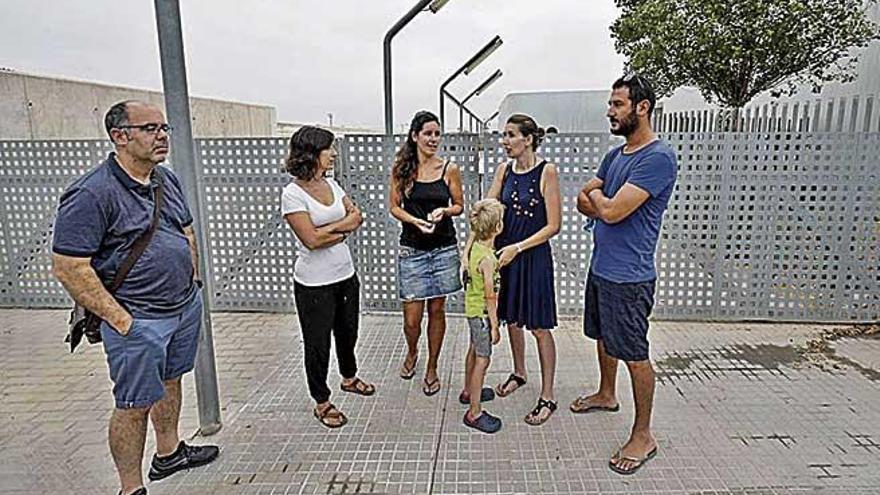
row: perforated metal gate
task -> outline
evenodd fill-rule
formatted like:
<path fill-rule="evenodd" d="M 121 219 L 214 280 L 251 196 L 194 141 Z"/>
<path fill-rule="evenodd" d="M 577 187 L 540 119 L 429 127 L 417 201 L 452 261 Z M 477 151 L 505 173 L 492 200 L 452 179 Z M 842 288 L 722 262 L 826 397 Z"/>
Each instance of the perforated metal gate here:
<path fill-rule="evenodd" d="M 666 214 L 657 252 L 658 280 L 654 315 L 666 319 L 841 321 L 849 320 L 874 321 L 880 316 L 880 133 L 794 133 L 772 134 L 748 133 L 680 133 L 661 136 L 677 151 L 679 166 L 677 185 Z M 557 300 L 560 313 L 576 315 L 582 313 L 582 289 L 588 267 L 592 238 L 583 229 L 583 217 L 577 212 L 573 199 L 587 180 L 594 175 L 606 150 L 620 142 L 599 134 L 555 135 L 540 149 L 540 155 L 559 166 L 563 205 L 563 230 L 552 242 L 556 268 Z M 484 176 L 484 188 L 489 189 L 495 166 L 505 160 L 502 150 L 488 142 L 490 170 Z"/>
<path fill-rule="evenodd" d="M 817 321 L 875 320 L 880 318 L 880 262 L 878 222 L 880 218 L 880 134 L 800 133 L 776 134 L 689 133 L 663 136 L 679 152 L 679 181 L 664 222 L 657 258 L 659 276 L 655 314 L 665 319 L 755 319 Z M 214 307 L 219 310 L 292 311 L 293 238 L 279 214 L 279 193 L 288 179 L 281 169 L 286 144 L 284 139 L 197 139 L 197 154 L 202 160 L 212 267 L 215 279 Z M 111 148 L 106 141 L 0 141 L 0 306 L 57 307 L 67 306 L 68 298 L 50 273 L 51 233 L 57 199 L 67 184 L 103 159 Z M 348 136 L 340 140 L 339 180 L 365 212 L 366 224 L 349 240 L 362 282 L 364 308 L 370 310 L 399 310 L 396 294 L 396 248 L 400 225 L 388 214 L 387 193 L 392 156 L 402 139 L 377 136 Z M 541 155 L 559 166 L 563 200 L 563 226 L 554 243 L 558 306 L 561 314 L 578 315 L 582 306 L 582 287 L 589 261 L 591 239 L 572 199 L 615 142 L 606 133 L 554 135 L 541 149 Z M 443 152 L 462 167 L 466 206 L 480 197 L 480 156 L 487 158 L 482 187 L 488 188 L 496 165 L 505 159 L 495 136 L 446 135 Z M 465 215 L 456 220 L 459 239 L 465 241 Z M 454 297 L 450 310 L 461 310 L 460 298 Z"/>

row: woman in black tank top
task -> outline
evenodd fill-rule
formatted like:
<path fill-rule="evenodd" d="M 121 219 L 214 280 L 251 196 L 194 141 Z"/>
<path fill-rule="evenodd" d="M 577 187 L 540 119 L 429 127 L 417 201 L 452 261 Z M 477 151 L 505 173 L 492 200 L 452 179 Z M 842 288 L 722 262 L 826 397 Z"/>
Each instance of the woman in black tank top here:
<path fill-rule="evenodd" d="M 441 140 L 439 119 L 431 112 L 421 111 L 413 118 L 406 141 L 398 151 L 392 169 L 389 197 L 390 212 L 402 225 L 398 258 L 397 281 L 404 314 L 404 332 L 407 344 L 407 355 L 400 369 L 400 378 L 411 379 L 415 374 L 418 357 L 422 315 L 427 301 L 428 311 L 428 345 L 429 355 L 424 377 L 423 392 L 427 395 L 435 395 L 440 389 L 437 365 L 446 327 L 445 316 L 445 297 L 462 289 L 459 274 L 460 261 L 455 228 L 451 217 L 460 215 L 463 210 L 463 198 L 460 171 L 456 165 L 437 156 Z"/>

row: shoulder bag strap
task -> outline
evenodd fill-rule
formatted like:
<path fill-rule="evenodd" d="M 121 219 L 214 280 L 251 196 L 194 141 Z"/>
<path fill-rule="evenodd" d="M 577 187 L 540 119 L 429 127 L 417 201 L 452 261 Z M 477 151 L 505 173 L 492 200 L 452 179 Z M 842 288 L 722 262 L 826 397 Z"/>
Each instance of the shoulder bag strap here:
<path fill-rule="evenodd" d="M 155 171 L 158 184 L 156 191 L 152 221 L 147 231 L 145 232 L 135 241 L 129 254 L 120 266 L 110 286 L 106 289 L 112 294 L 120 287 L 131 269 L 146 249 L 151 240 L 159 222 L 161 209 L 163 203 L 164 181 L 161 170 L 157 167 Z"/>

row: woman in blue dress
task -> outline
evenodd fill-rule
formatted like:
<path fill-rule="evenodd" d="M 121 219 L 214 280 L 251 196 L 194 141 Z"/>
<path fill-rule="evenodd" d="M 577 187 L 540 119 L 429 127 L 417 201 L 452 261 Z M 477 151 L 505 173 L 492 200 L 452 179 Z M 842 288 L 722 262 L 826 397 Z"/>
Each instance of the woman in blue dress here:
<path fill-rule="evenodd" d="M 553 262 L 549 240 L 559 232 L 561 223 L 561 201 L 557 167 L 537 157 L 536 152 L 544 137 L 544 132 L 530 116 L 515 113 L 508 119 L 503 132 L 502 144 L 510 161 L 499 165 L 486 197 L 498 199 L 505 205 L 504 230 L 496 239 L 501 269 L 501 280 L 498 304 L 498 318 L 507 322 L 514 368 L 506 381 L 496 386 L 496 394 L 502 397 L 510 394 L 526 383 L 524 328 L 530 330 L 537 343 L 542 375 L 541 393 L 536 406 L 524 419 L 529 425 L 540 425 L 547 421 L 557 407 L 554 395 L 554 383 L 556 363 L 556 349 L 552 330 L 557 324 Z"/>

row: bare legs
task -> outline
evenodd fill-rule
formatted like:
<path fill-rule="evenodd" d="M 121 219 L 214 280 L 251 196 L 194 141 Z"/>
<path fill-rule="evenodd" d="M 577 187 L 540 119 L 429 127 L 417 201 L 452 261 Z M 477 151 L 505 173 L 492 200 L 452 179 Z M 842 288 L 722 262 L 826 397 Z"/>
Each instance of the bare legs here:
<path fill-rule="evenodd" d="M 119 475 L 123 494 L 127 495 L 144 485 L 141 468 L 147 429 L 147 418 L 150 417 L 156 434 L 157 454 L 161 457 L 174 453 L 179 443 L 178 425 L 181 402 L 181 394 L 180 377 L 165 381 L 165 397 L 149 407 L 122 409 L 116 408 L 112 413 L 108 433 L 110 450 Z"/>
<path fill-rule="evenodd" d="M 446 329 L 445 308 L 445 297 L 440 297 L 427 300 L 428 314 L 427 332 L 428 336 L 428 360 L 425 373 L 425 380 L 428 384 L 438 380 L 437 367 Z M 403 367 L 410 370 L 415 364 L 419 351 L 419 341 L 421 334 L 421 324 L 425 305 L 424 301 L 403 302 L 404 318 L 404 334 L 406 339 L 408 351 Z"/>

